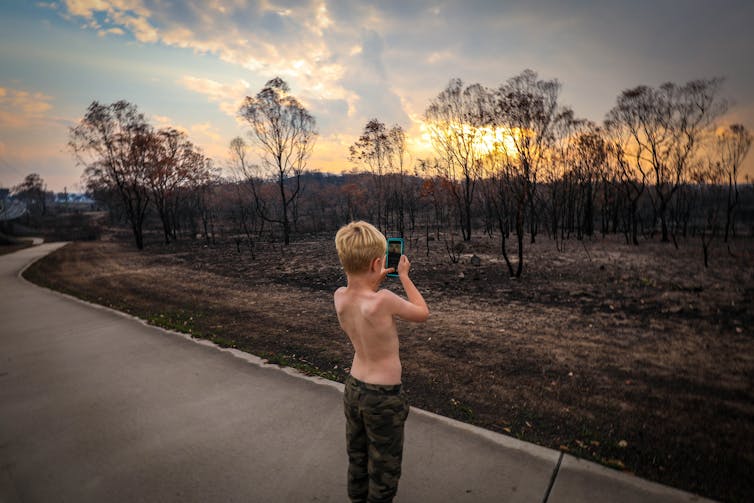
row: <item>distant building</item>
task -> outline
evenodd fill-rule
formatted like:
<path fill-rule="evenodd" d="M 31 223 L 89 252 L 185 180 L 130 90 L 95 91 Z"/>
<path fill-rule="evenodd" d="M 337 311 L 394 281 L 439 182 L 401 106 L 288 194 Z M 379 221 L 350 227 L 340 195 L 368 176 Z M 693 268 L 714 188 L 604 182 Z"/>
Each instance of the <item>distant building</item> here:
<path fill-rule="evenodd" d="M 79 193 L 72 193 L 62 192 L 54 195 L 51 205 L 54 208 L 59 211 L 93 211 L 98 209 L 98 206 L 95 200 L 85 194 Z"/>
<path fill-rule="evenodd" d="M 96 202 L 85 194 L 75 193 L 64 193 L 66 192 L 56 194 L 53 202 L 57 204 L 77 203 L 78 204 L 93 204 Z"/>

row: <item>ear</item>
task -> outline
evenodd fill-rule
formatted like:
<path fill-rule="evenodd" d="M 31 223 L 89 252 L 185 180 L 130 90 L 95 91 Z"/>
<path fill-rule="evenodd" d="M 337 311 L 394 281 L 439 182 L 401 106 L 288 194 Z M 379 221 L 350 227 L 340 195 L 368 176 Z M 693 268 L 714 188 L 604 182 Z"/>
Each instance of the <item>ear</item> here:
<path fill-rule="evenodd" d="M 383 257 L 374 258 L 371 264 L 371 269 L 376 272 L 380 272 L 382 270 L 383 262 Z"/>

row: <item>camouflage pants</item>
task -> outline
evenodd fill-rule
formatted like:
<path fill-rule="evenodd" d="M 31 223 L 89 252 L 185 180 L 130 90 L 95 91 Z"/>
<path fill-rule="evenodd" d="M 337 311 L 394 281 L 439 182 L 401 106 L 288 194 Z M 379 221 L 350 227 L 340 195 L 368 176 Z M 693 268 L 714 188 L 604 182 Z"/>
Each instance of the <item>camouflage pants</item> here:
<path fill-rule="evenodd" d="M 347 449 L 349 459 L 348 478 L 348 495 L 352 502 L 391 502 L 396 493 L 401 471 L 404 429 L 404 424 L 409 412 L 409 403 L 400 385 L 386 386 L 364 383 L 349 375 L 345 381 L 344 408 L 347 421 L 346 429 Z"/>

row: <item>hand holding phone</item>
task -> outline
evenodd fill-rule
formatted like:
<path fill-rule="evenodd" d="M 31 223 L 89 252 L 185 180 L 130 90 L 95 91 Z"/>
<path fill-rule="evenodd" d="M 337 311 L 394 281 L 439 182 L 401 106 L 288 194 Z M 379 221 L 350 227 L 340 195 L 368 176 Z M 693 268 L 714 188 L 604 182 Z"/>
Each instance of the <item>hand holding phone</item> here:
<path fill-rule="evenodd" d="M 393 272 L 388 273 L 388 277 L 398 277 L 398 268 L 403 252 L 404 242 L 402 238 L 387 238 L 386 263 L 386 269 L 393 269 Z"/>
<path fill-rule="evenodd" d="M 400 258 L 398 266 L 396 271 L 400 277 L 400 274 L 404 274 L 408 275 L 410 268 L 411 264 L 407 256 L 403 255 Z"/>

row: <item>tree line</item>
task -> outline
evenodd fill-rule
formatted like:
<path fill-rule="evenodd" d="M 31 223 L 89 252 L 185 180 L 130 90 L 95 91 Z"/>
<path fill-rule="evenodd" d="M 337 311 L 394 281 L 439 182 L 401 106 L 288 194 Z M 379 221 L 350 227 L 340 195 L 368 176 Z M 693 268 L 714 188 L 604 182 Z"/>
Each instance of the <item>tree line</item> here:
<path fill-rule="evenodd" d="M 741 181 L 740 169 L 751 145 L 752 135 L 743 124 L 719 124 L 727 108 L 719 79 L 699 79 L 682 85 L 640 86 L 622 91 L 601 125 L 581 118 L 560 102 L 560 82 L 540 79 L 534 71 L 527 70 L 492 88 L 453 79 L 428 105 L 423 117 L 434 155 L 416 159 L 408 149 L 405 130 L 400 125 L 388 126 L 377 118 L 369 120 L 347 153 L 351 171 L 334 177 L 309 170 L 308 162 L 317 140 L 316 121 L 280 78 L 271 79 L 256 96 L 246 98 L 238 113 L 247 126 L 247 140 L 239 136 L 229 142 L 228 176 L 223 178 L 213 164 L 184 134 L 170 128 L 155 131 L 131 103 L 120 101 L 107 106 L 93 102 L 81 122 L 70 131 L 69 145 L 82 166 L 88 191 L 107 204 L 114 218 L 129 222 L 137 247 L 142 248 L 144 220 L 150 211 L 160 220 L 165 243 L 184 235 L 214 240 L 217 228 L 235 240 L 240 252 L 243 242 L 254 259 L 255 243 L 265 235 L 287 245 L 296 233 L 332 231 L 347 221 L 365 217 L 385 232 L 424 241 L 442 243 L 452 262 L 476 233 L 499 238 L 501 255 L 511 276 L 522 276 L 526 245 L 544 233 L 562 250 L 569 240 L 621 233 L 628 244 L 639 245 L 642 236 L 678 245 L 678 237 L 699 236 L 707 266 L 710 246 L 717 238 L 728 244 L 742 229 L 737 221 L 754 222 L 752 185 Z M 260 162 L 249 162 L 254 153 Z"/>
<path fill-rule="evenodd" d="M 83 177 L 87 190 L 97 199 L 106 203 L 113 214 L 123 215 L 131 227 L 137 248 L 142 249 L 144 245 L 143 233 L 145 217 L 150 206 L 159 215 L 166 243 L 175 238 L 183 222 L 194 220 L 195 214 L 203 209 L 203 192 L 217 176 L 211 161 L 181 132 L 173 128 L 154 129 L 134 105 L 125 101 L 104 105 L 95 101 L 89 107 L 78 125 L 70 129 L 68 144 L 78 163 L 84 167 Z"/>

